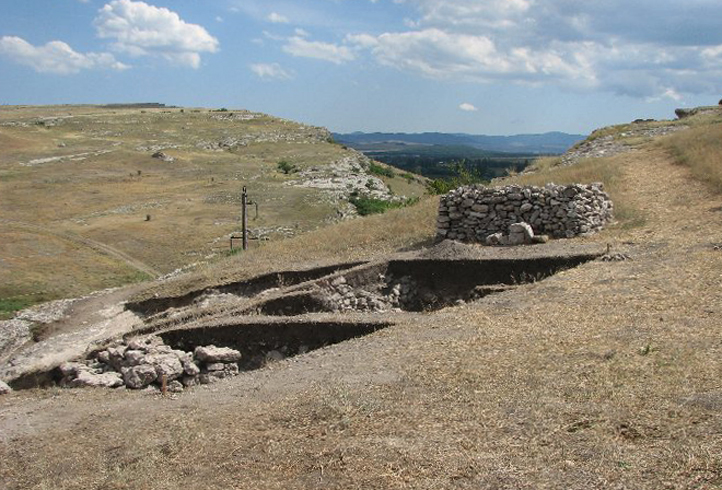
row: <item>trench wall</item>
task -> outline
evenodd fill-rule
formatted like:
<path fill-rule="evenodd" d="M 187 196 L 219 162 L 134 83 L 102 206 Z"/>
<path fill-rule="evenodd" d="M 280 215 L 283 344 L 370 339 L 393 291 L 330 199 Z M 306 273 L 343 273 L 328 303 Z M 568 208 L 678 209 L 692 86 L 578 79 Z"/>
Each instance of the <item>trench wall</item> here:
<path fill-rule="evenodd" d="M 588 185 L 576 184 L 566 186 L 551 184 L 542 187 L 513 185 L 493 188 L 475 185 L 458 188 L 441 197 L 437 222 L 437 239 L 452 239 L 471 242 L 484 242 L 487 236 L 497 233 L 507 233 L 510 224 L 524 222 L 530 225 L 536 235 L 549 235 L 556 238 L 567 238 L 596 232 L 613 219 L 613 204 L 600 182 Z"/>

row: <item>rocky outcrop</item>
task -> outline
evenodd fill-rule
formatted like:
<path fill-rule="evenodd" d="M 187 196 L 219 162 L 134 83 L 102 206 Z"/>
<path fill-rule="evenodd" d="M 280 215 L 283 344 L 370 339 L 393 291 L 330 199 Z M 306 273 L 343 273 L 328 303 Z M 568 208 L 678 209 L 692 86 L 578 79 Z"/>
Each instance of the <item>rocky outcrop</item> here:
<path fill-rule="evenodd" d="M 174 392 L 182 391 L 184 387 L 211 383 L 223 378 L 236 375 L 240 372 L 237 362 L 241 360 L 241 353 L 234 349 L 212 346 L 198 346 L 193 353 L 173 349 L 156 336 L 143 339 L 135 339 L 125 343 L 121 342 L 98 352 L 89 359 L 77 362 L 67 362 L 58 367 L 62 376 L 61 385 L 68 387 L 103 387 L 114 388 L 124 386 L 131 389 L 140 389 L 152 386 L 159 387 L 165 385 L 168 390 Z"/>
<path fill-rule="evenodd" d="M 601 136 L 595 136 L 596 131 L 592 133 L 588 139 L 576 145 L 565 153 L 561 158 L 561 165 L 572 165 L 578 163 L 581 159 L 590 158 L 603 158 L 629 152 L 635 150 L 635 146 L 625 143 L 625 139 L 636 138 L 654 138 L 668 135 L 681 130 L 687 129 L 688 126 L 683 125 L 652 127 L 644 127 L 638 128 L 633 125 L 628 130 L 613 134 Z"/>
<path fill-rule="evenodd" d="M 152 158 L 155 158 L 166 162 L 171 163 L 175 161 L 175 158 L 170 156 L 162 151 L 156 151 L 156 152 L 152 154 Z"/>
<path fill-rule="evenodd" d="M 461 187 L 441 197 L 437 222 L 437 239 L 452 239 L 461 241 L 487 243 L 487 238 L 493 235 L 498 237 L 508 233 L 505 240 L 490 239 L 491 244 L 513 244 L 530 243 L 535 235 L 550 235 L 557 238 L 569 238 L 598 231 L 613 218 L 613 205 L 600 182 L 589 185 L 576 184 L 567 186 L 551 184 L 541 187 L 511 185 L 504 187 L 490 188 L 479 186 Z"/>
<path fill-rule="evenodd" d="M 680 119 L 684 119 L 699 114 L 716 113 L 720 112 L 720 106 L 700 106 L 702 107 L 688 108 L 681 108 L 675 109 L 675 115 Z"/>

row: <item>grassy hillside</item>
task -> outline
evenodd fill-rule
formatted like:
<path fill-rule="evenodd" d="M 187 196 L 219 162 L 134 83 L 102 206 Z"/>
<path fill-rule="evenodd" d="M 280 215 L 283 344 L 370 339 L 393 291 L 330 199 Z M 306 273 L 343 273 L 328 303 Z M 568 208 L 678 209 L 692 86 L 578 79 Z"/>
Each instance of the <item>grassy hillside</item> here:
<path fill-rule="evenodd" d="M 367 173 L 368 162 L 359 154 L 331 142 L 329 131 L 247 111 L 86 106 L 6 107 L 0 108 L 0 299 L 15 304 L 79 295 L 98 289 L 115 286 L 163 274 L 180 267 L 227 253 L 229 236 L 240 229 L 240 192 L 247 185 L 250 199 L 259 205 L 258 218 L 252 211 L 249 226 L 254 237 L 272 241 L 298 235 L 355 215 L 354 207 L 347 202 L 352 185 L 336 189 L 321 189 L 321 184 L 304 185 L 310 178 L 320 182 L 343 179 L 346 167 L 358 173 L 357 181 L 372 187 L 385 187 L 395 194 L 413 197 L 423 194 L 423 182 L 394 175 L 375 176 Z M 290 167 L 278 167 L 284 161 Z"/>
<path fill-rule="evenodd" d="M 290 358 L 215 384 L 164 397 L 135 391 L 35 389 L 0 397 L 0 477 L 13 489 L 74 488 L 388 488 L 713 489 L 722 486 L 722 392 L 719 377 L 722 367 L 720 338 L 722 247 L 722 195 L 713 183 L 716 170 L 700 173 L 692 160 L 715 161 L 717 120 L 680 121 L 691 128 L 669 136 L 634 141 L 629 152 L 546 168 L 509 180 L 527 183 L 603 181 L 614 200 L 620 222 L 593 236 L 540 245 L 495 250 L 510 257 L 568 244 L 589 244 L 603 251 L 608 244 L 626 260 L 594 260 L 546 279 L 438 311 L 397 315 L 378 314 L 372 319 L 393 324 L 372 334 Z M 418 246 L 432 239 L 436 202 L 428 199 L 415 206 L 338 224 L 285 241 L 266 244 L 244 257 L 232 256 L 148 292 L 161 294 L 307 262 L 366 259 L 385 256 L 392 250 Z M 339 323 L 373 318 L 339 313 Z M 607 132 L 620 140 L 625 132 L 611 128 Z M 686 161 L 683 155 L 694 150 L 695 157 Z"/>

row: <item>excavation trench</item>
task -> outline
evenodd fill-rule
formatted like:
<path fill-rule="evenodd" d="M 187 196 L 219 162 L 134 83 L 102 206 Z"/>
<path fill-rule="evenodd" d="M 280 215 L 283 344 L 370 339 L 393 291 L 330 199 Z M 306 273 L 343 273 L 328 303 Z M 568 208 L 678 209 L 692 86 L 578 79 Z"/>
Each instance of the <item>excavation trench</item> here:
<path fill-rule="evenodd" d="M 411 312 L 434 311 L 461 302 L 473 301 L 487 295 L 512 289 L 522 284 L 538 281 L 564 270 L 597 258 L 594 253 L 570 256 L 520 259 L 466 260 L 393 260 L 385 263 L 359 267 L 337 275 L 316 281 L 310 286 L 283 296 L 272 298 L 255 305 L 245 312 L 276 316 L 290 316 L 303 314 L 354 311 L 368 312 L 407 311 Z"/>
<path fill-rule="evenodd" d="M 198 346 L 214 345 L 220 347 L 229 347 L 243 354 L 238 364 L 241 370 L 251 370 L 260 368 L 270 361 L 290 357 L 355 338 L 367 335 L 392 325 L 386 322 L 367 322 L 355 323 L 333 322 L 307 322 L 247 323 L 212 327 L 181 329 L 158 334 L 165 343 L 175 349 L 192 352 Z"/>
<path fill-rule="evenodd" d="M 245 281 L 239 281 L 211 288 L 206 288 L 195 290 L 180 296 L 153 298 L 137 302 L 126 303 L 126 308 L 139 315 L 147 317 L 159 314 L 172 309 L 176 309 L 198 304 L 212 297 L 222 295 L 231 295 L 248 298 L 269 290 L 296 285 L 305 282 L 314 280 L 337 272 L 355 267 L 364 262 L 352 262 L 354 263 L 337 264 L 329 266 L 304 270 L 290 271 L 280 271 L 262 275 Z"/>
<path fill-rule="evenodd" d="M 154 299 L 131 305 L 132 310 L 148 316 L 185 305 L 194 308 L 197 300 L 205 294 L 220 293 L 249 296 L 252 306 L 238 310 L 214 324 L 186 323 L 155 331 L 167 350 L 154 352 L 156 363 L 160 354 L 167 355 L 173 348 L 182 356 L 191 356 L 197 347 L 226 347 L 240 351 L 240 359 L 232 362 L 233 366 L 205 364 L 199 359 L 193 360 L 201 371 L 194 376 L 214 377 L 217 368 L 222 367 L 221 375 L 260 368 L 268 362 L 290 357 L 371 333 L 392 325 L 387 321 L 380 321 L 377 315 L 386 312 L 413 312 L 432 311 L 463 302 L 474 301 L 487 295 L 512 289 L 523 284 L 537 281 L 597 258 L 599 254 L 578 254 L 574 255 L 513 259 L 460 260 L 428 259 L 391 260 L 386 262 L 342 264 L 303 271 L 279 272 L 207 290 L 196 291 L 180 297 Z M 130 345 L 140 332 L 126 335 L 121 347 L 133 356 L 121 356 L 105 365 L 97 351 L 81 362 L 85 363 L 86 377 L 103 376 L 118 377 L 108 371 L 122 373 L 127 386 L 131 387 L 125 377 L 126 370 L 144 363 Z M 9 384 L 16 389 L 56 383 L 68 386 L 68 375 L 61 379 L 62 366 L 52 370 L 21 375 Z M 372 314 L 355 321 L 343 317 L 348 312 Z M 293 315 L 336 314 L 314 320 L 312 316 L 294 319 Z M 268 318 L 254 320 L 255 315 L 264 315 Z M 184 387 L 193 386 L 182 377 Z"/>

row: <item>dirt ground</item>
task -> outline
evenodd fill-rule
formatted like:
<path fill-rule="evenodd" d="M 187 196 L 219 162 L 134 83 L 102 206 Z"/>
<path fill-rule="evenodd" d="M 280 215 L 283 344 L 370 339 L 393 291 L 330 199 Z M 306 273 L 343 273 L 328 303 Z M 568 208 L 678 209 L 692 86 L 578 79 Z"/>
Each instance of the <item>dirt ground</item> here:
<path fill-rule="evenodd" d="M 662 151 L 649 149 L 622 156 L 627 193 L 646 220 L 643 226 L 604 232 L 584 243 L 613 246 L 631 259 L 614 262 L 593 261 L 541 281 L 433 313 L 392 316 L 393 325 L 373 334 L 281 361 L 225 381 L 167 397 L 127 391 L 42 389 L 21 391 L 0 397 L 0 489 L 270 488 L 561 488 L 567 489 L 610 488 L 722 488 L 722 251 L 722 198 L 691 179 L 686 168 L 675 165 Z"/>

